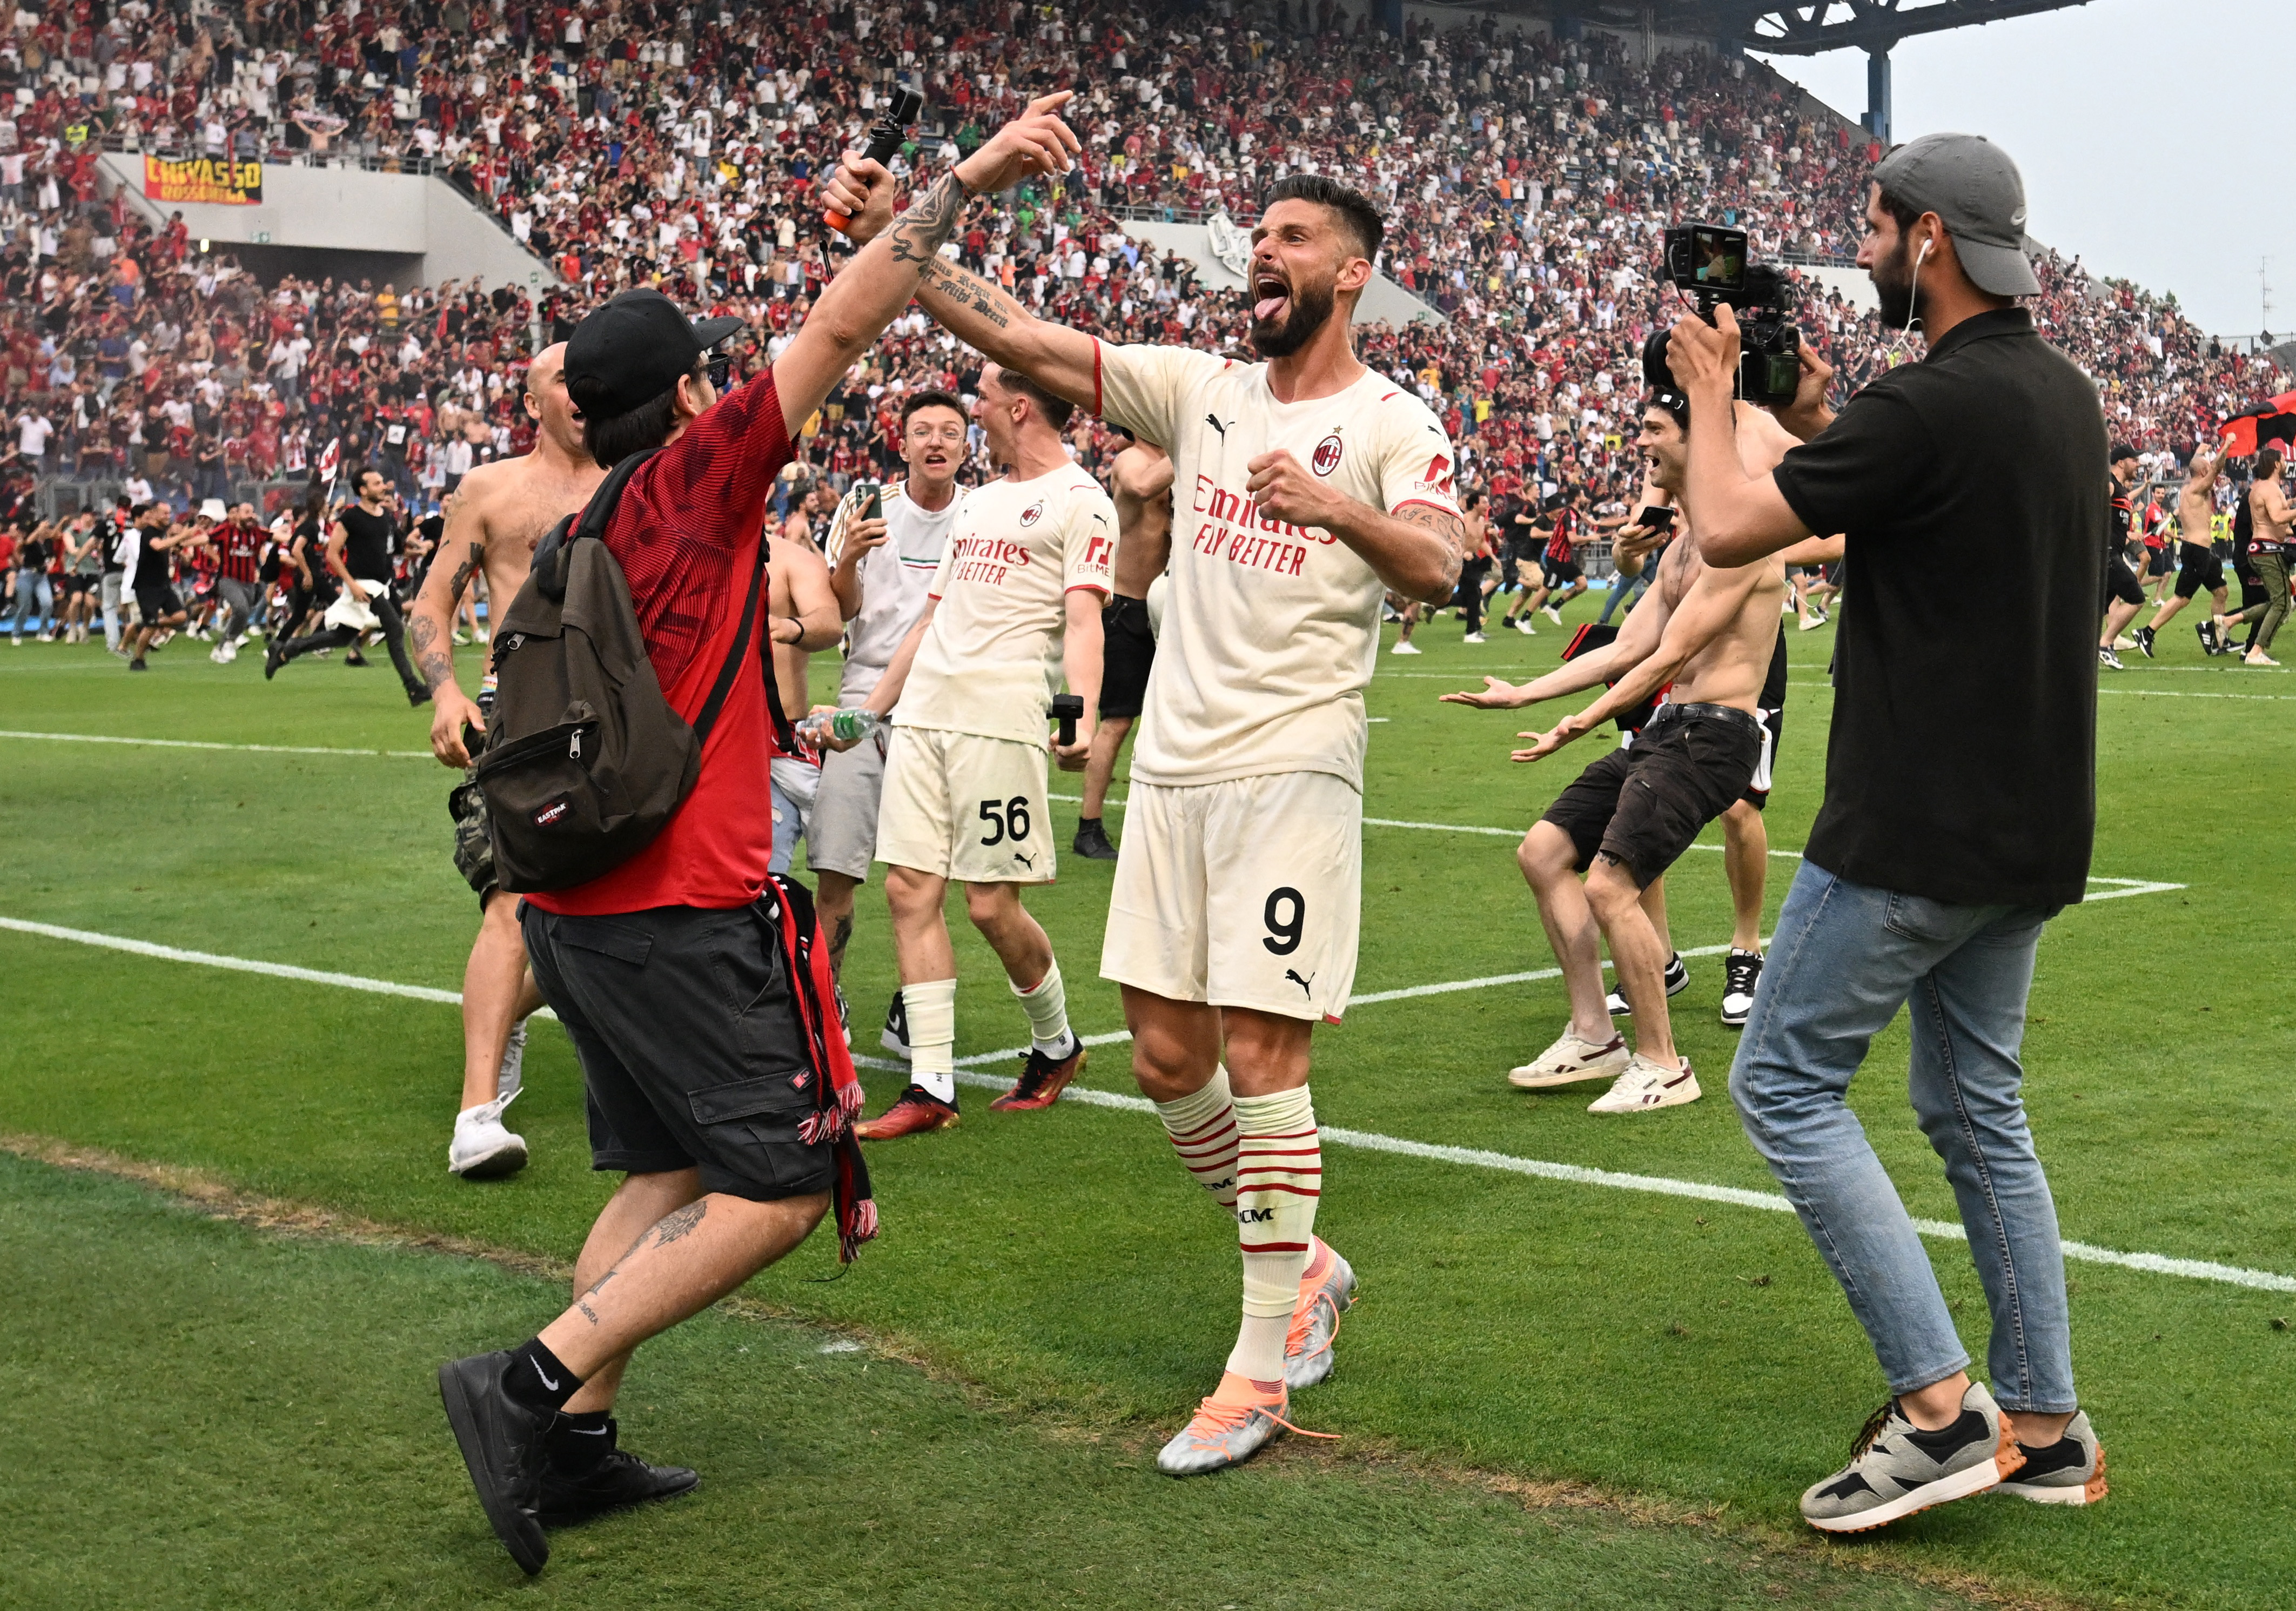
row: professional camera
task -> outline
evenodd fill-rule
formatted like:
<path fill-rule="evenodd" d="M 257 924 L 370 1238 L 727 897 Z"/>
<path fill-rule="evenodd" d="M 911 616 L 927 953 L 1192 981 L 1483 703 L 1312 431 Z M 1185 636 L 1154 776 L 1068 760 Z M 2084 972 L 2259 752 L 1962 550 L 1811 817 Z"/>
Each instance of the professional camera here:
<path fill-rule="evenodd" d="M 1792 284 L 1777 266 L 1749 262 L 1747 232 L 1707 223 L 1668 227 L 1664 236 L 1665 278 L 1695 300 L 1702 316 L 1712 325 L 1715 307 L 1726 303 L 1734 308 L 1742 333 L 1738 395 L 1757 405 L 1775 406 L 1792 403 L 1800 387 L 1799 333 L 1792 319 L 1795 294 Z"/>

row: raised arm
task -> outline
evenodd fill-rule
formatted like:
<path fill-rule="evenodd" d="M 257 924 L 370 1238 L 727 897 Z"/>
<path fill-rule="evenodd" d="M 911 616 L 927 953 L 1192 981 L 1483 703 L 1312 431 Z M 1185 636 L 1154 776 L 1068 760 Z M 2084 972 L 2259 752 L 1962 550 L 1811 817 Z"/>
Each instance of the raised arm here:
<path fill-rule="evenodd" d="M 1028 110 L 935 184 L 882 234 L 873 238 L 854 234 L 866 243 L 825 287 L 803 326 L 773 366 L 774 382 L 791 438 L 827 397 L 830 388 L 875 341 L 919 291 L 920 281 L 961 220 L 967 197 L 1003 190 L 1027 176 L 1066 173 L 1081 144 L 1057 114 L 1072 96 L 1065 91 L 1032 101 Z M 840 195 L 833 180 L 826 197 L 831 210 L 857 212 L 860 205 L 849 192 Z M 891 182 L 885 177 L 880 215 L 890 214 Z"/>
<path fill-rule="evenodd" d="M 1000 288 L 936 255 L 926 266 L 915 299 L 943 327 L 1001 366 L 1019 370 L 1049 390 L 1086 409 L 1098 409 L 1097 342 L 1081 332 L 1036 318 Z M 824 191 L 824 203 L 850 219 L 844 233 L 857 242 L 871 242 L 891 222 L 892 180 L 882 166 L 848 152 Z"/>

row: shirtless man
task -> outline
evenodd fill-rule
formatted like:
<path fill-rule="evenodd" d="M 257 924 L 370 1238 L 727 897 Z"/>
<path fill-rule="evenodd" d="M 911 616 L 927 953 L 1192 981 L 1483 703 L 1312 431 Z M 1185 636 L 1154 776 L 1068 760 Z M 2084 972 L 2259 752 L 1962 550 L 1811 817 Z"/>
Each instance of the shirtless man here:
<path fill-rule="evenodd" d="M 793 723 L 810 711 L 809 668 L 812 653 L 832 646 L 843 634 L 843 621 L 827 563 L 808 536 L 769 537 L 769 596 L 775 608 L 770 628 L 776 689 L 785 718 Z M 823 774 L 819 753 L 792 751 L 772 758 L 770 787 L 776 829 L 769 870 L 779 875 L 789 873 L 797 840 L 808 831 Z M 783 530 L 800 529 L 794 515 Z"/>
<path fill-rule="evenodd" d="M 581 427 L 563 382 L 563 343 L 538 353 L 528 372 L 524 405 L 539 427 L 531 454 L 473 467 L 448 500 L 440 546 L 409 614 L 408 636 L 416 665 L 435 702 L 430 742 L 441 764 L 467 771 L 474 764 L 463 738 L 466 727 L 483 736 L 492 711 L 494 678 L 488 670 L 474 702 L 455 682 L 451 631 L 457 605 L 473 573 L 483 573 L 496 619 L 525 584 L 536 545 L 563 516 L 579 511 L 604 476 L 583 448 Z M 448 798 L 456 826 L 455 863 L 478 895 L 483 919 L 466 966 L 463 1001 L 465 1064 L 461 1105 L 449 1152 L 449 1171 L 469 1180 L 513 1173 L 526 1163 L 526 1144 L 502 1124 L 502 1114 L 519 1089 L 526 1016 L 543 1002 L 528 970 L 514 900 L 498 901 L 483 797 L 468 776 Z"/>
<path fill-rule="evenodd" d="M 1669 545 L 1652 586 L 1611 644 L 1520 687 L 1488 677 L 1482 692 L 1445 695 L 1443 700 L 1485 709 L 1515 709 L 1617 679 L 1603 696 L 1513 752 L 1515 761 L 1536 761 L 1667 687 L 1667 698 L 1634 742 L 1589 764 L 1526 835 L 1517 854 L 1569 990 L 1572 1019 L 1559 1040 L 1508 1079 L 1521 1089 L 1542 1089 L 1616 1076 L 1610 1090 L 1589 1106 L 1593 1114 L 1633 1114 L 1695 1101 L 1702 1095 L 1690 1064 L 1672 1042 L 1665 980 L 1669 951 L 1651 916 L 1661 876 L 1706 825 L 1741 800 L 1762 759 L 1764 729 L 1756 713 L 1778 639 L 1784 566 L 1778 556 L 1729 570 L 1704 565 L 1692 540 Z M 1640 441 L 1655 488 L 1677 495 L 1688 467 L 1687 403 L 1674 390 L 1658 390 L 1645 411 Z M 1766 473 L 1795 442 L 1767 413 L 1737 404 L 1740 455 L 1751 473 Z M 1596 934 L 1608 943 L 1638 1042 L 1630 1054 L 1607 1008 Z"/>
<path fill-rule="evenodd" d="M 1114 861 L 1119 853 L 1105 834 L 1103 817 L 1105 798 L 1122 748 L 1144 704 L 1146 685 L 1157 646 L 1148 591 L 1163 571 L 1171 522 L 1172 462 L 1164 448 L 1123 432 L 1128 443 L 1111 464 L 1110 482 L 1120 533 L 1112 574 L 1112 594 L 1103 609 L 1103 671 L 1098 699 L 1098 720 L 1086 765 L 1078 827 L 1071 851 L 1088 859 Z"/>
<path fill-rule="evenodd" d="M 2155 634 L 2202 589 L 2211 592 L 2214 607 L 2210 620 L 2195 625 L 2205 654 L 2218 652 L 2213 633 L 2214 621 L 2226 613 L 2227 589 L 2223 563 L 2213 548 L 2217 489 L 2225 460 L 2203 445 L 2195 448 L 2178 500 L 2179 566 L 2173 596 L 2161 601 L 2151 623 L 2136 632 L 2137 645 L 2148 659 L 2155 657 Z"/>
<path fill-rule="evenodd" d="M 2216 615 L 2213 623 L 2220 638 L 2228 640 L 2233 629 L 2255 620 L 2261 622 L 2242 663 L 2251 666 L 2270 667 L 2279 663 L 2267 657 L 2271 642 L 2290 612 L 2289 568 L 2292 528 L 2296 528 L 2296 514 L 2279 481 L 2285 469 L 2284 455 L 2276 448 L 2267 448 L 2257 456 L 2248 498 L 2252 523 L 2251 561 L 2267 596 L 2236 615 Z"/>

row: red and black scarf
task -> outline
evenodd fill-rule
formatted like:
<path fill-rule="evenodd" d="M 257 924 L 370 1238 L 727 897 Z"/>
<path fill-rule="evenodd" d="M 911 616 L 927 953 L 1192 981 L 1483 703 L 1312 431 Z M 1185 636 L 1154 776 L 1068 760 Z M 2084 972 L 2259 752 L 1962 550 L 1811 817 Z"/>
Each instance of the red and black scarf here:
<path fill-rule="evenodd" d="M 800 1124 L 800 1138 L 808 1145 L 827 1145 L 835 1149 L 836 1170 L 832 1204 L 838 1228 L 840 1263 L 852 1262 L 861 1244 L 878 1235 L 879 1221 L 865 1164 L 852 1124 L 861 1112 L 864 1097 L 835 1007 L 835 990 L 810 893 L 801 883 L 780 875 L 769 875 L 769 886 L 760 898 L 758 909 L 775 927 L 791 983 L 791 991 L 813 1070 L 816 1112 Z"/>

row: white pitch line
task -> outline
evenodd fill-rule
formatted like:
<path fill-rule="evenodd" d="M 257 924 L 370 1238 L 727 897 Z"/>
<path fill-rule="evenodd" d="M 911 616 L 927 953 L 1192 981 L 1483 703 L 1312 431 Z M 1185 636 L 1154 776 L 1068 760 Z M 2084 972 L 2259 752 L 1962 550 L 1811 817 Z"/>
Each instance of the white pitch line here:
<path fill-rule="evenodd" d="M 434 759 L 430 751 L 398 751 L 334 747 L 276 745 L 255 744 L 230 744 L 204 741 L 18 730 L 0 730 L 0 739 L 37 740 L 100 744 L 163 747 L 199 750 L 266 753 Z"/>
<path fill-rule="evenodd" d="M 1488 1151 L 1438 1145 L 1337 1127 L 1320 1127 L 1320 1138 L 1335 1146 L 1510 1172 L 1561 1182 L 1677 1196 L 1774 1212 L 1792 1212 L 1784 1196 L 1744 1188 L 1600 1170 Z M 178 948 L 0 916 L 0 929 L 152 958 L 445 1005 L 460 1005 L 459 992 Z M 2062 1244 L 2065 1258 L 2262 1290 L 2296 1293 L 2296 1277 L 2214 1262 L 2119 1251 L 2069 1241 Z M 959 1058 L 955 1079 L 967 1085 L 998 1089 L 1009 1083 L 1007 1077 L 976 1072 L 982 1064 L 1015 1061 L 1026 1048 L 1014 1048 Z M 1059 1100 L 1137 1113 L 1152 1113 L 1153 1104 L 1139 1097 L 1071 1085 Z M 1549 972 L 1390 992 L 1357 1000 L 1385 999 L 1556 974 Z M 1966 1241 L 1964 1229 L 1950 1222 L 1916 1219 L 1916 1229 L 1931 1237 Z M 857 1065 L 882 1071 L 906 1072 L 906 1064 L 857 1055 Z M 1131 1038 L 1125 1031 L 1079 1038 L 1088 1047 L 1123 1043 Z M 1685 955 L 1711 955 L 1727 948 L 1714 947 Z"/>

